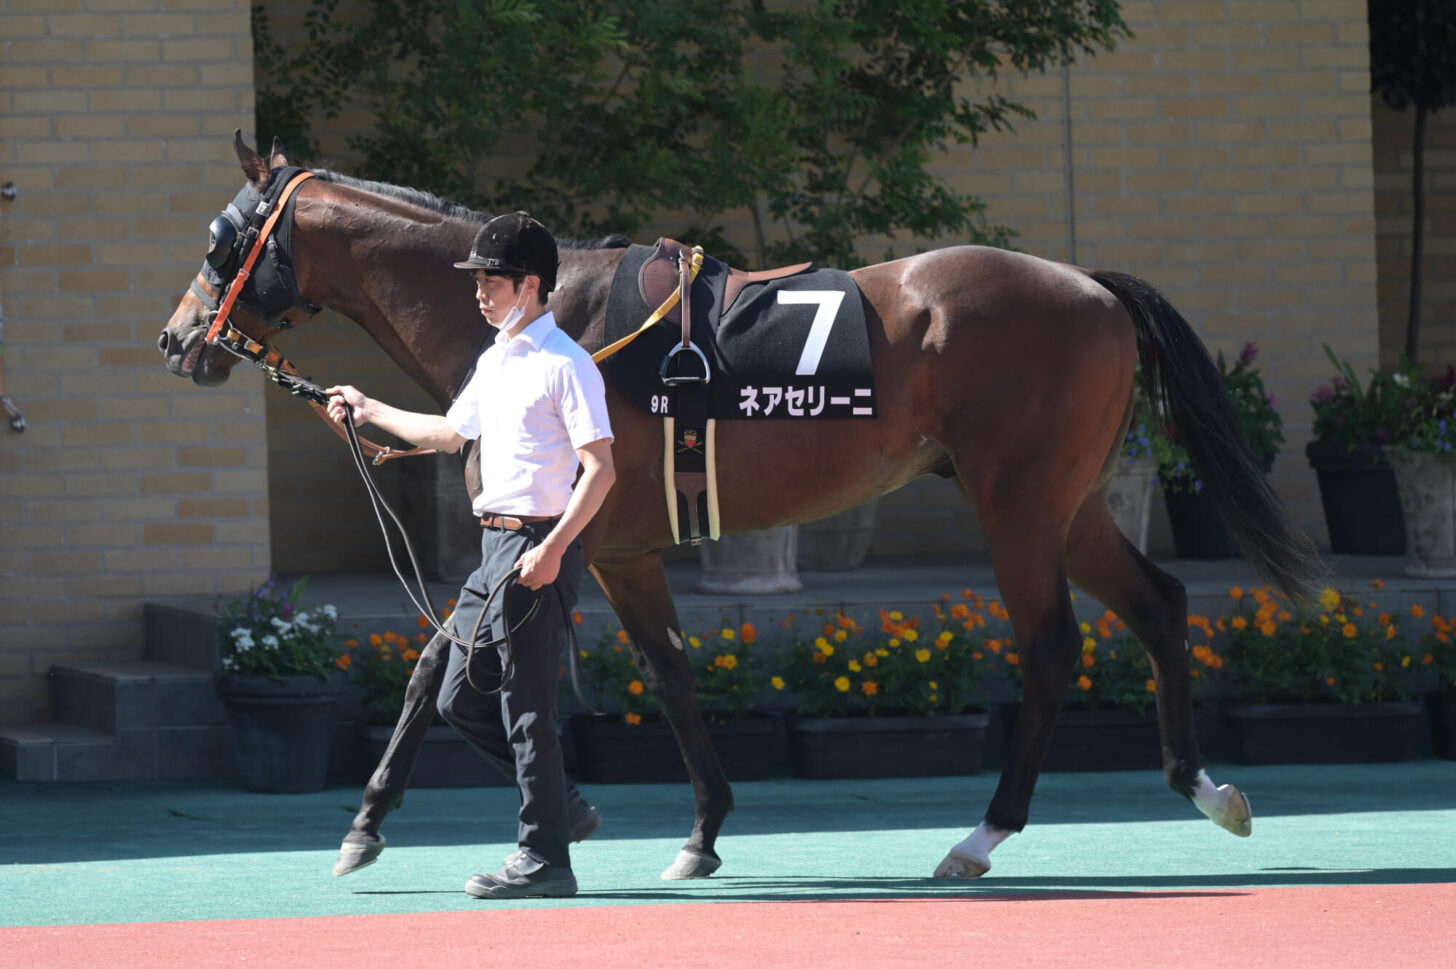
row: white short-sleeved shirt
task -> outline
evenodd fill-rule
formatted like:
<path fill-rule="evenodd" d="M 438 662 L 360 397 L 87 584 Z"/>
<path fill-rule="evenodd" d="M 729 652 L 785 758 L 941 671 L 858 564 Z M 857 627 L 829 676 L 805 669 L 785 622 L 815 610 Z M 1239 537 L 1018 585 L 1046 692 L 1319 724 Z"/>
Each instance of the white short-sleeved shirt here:
<path fill-rule="evenodd" d="M 588 353 L 557 327 L 549 310 L 507 341 L 498 331 L 495 342 L 480 356 L 475 373 L 446 413 L 446 423 L 463 438 L 479 440 L 482 491 L 473 504 L 475 514 L 554 516 L 565 512 L 579 464 L 575 450 L 594 441 L 612 438 L 602 375 Z"/>

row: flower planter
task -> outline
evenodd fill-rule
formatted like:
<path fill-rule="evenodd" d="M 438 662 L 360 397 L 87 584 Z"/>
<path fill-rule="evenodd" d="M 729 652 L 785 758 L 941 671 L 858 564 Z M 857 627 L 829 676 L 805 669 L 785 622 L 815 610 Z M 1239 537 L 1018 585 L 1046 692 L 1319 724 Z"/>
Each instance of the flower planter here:
<path fill-rule="evenodd" d="M 983 712 L 931 717 L 795 718 L 789 725 L 795 776 L 816 779 L 960 775 L 978 773 L 983 766 L 988 714 Z"/>
<path fill-rule="evenodd" d="M 1395 474 L 1405 523 L 1408 562 L 1404 570 L 1407 576 L 1444 578 L 1456 576 L 1456 458 L 1431 454 L 1386 451 Z"/>
<path fill-rule="evenodd" d="M 1422 754 L 1427 726 L 1420 701 L 1356 704 L 1308 703 L 1229 705 L 1225 713 L 1230 752 L 1239 763 L 1252 764 L 1395 762 L 1413 759 Z"/>
<path fill-rule="evenodd" d="M 1107 504 L 1114 521 L 1121 532 L 1141 552 L 1146 553 L 1152 497 L 1157 473 L 1157 462 L 1147 459 L 1119 459 L 1117 471 L 1109 483 L 1107 494 Z"/>
<path fill-rule="evenodd" d="M 440 788 L 494 786 L 513 786 L 513 780 L 494 768 L 457 732 L 449 726 L 437 725 L 429 728 L 408 780 L 408 786 L 418 788 Z M 359 736 L 367 759 L 367 770 L 371 773 L 382 758 L 394 728 L 360 723 Z"/>
<path fill-rule="evenodd" d="M 216 686 L 230 716 L 239 775 L 245 790 L 268 793 L 308 793 L 322 791 L 325 786 L 336 702 L 343 693 L 338 685 L 316 676 L 287 676 L 277 679 L 265 676 L 230 674 L 218 678 Z"/>
<path fill-rule="evenodd" d="M 1064 772 L 1162 769 L 1162 760 L 1159 728 L 1155 712 L 1151 710 L 1141 713 L 1112 710 L 1063 709 L 1058 716 L 1049 749 L 1042 766 L 1043 772 Z M 1018 703 L 1002 707 L 1002 722 L 1005 734 L 1009 741 L 1019 710 Z"/>
<path fill-rule="evenodd" d="M 688 777 L 675 737 L 668 722 L 650 718 L 637 725 L 629 725 L 616 717 L 573 716 L 570 721 L 576 757 L 576 774 L 581 780 L 597 783 L 639 783 L 686 782 Z M 707 730 L 729 781 L 762 780 L 771 772 L 775 723 L 773 717 L 763 716 L 744 719 L 710 722 Z"/>
<path fill-rule="evenodd" d="M 856 569 L 867 555 L 872 540 L 876 517 L 877 501 L 872 499 L 850 510 L 815 521 L 797 525 L 797 568 L 802 571 L 848 571 Z"/>
<path fill-rule="evenodd" d="M 1210 498 L 1200 492 L 1176 493 L 1166 492 L 1164 498 L 1176 554 L 1179 559 L 1222 559 L 1236 557 L 1238 553 Z"/>
<path fill-rule="evenodd" d="M 1332 552 L 1339 554 L 1398 555 L 1406 551 L 1405 526 L 1395 474 L 1381 447 L 1365 446 L 1352 451 L 1316 440 L 1306 446 L 1306 456 L 1316 474 Z"/>
<path fill-rule="evenodd" d="M 1436 754 L 1445 759 L 1456 760 L 1456 696 L 1446 693 L 1434 693 L 1427 696 L 1427 704 L 1431 715 L 1433 746 Z"/>

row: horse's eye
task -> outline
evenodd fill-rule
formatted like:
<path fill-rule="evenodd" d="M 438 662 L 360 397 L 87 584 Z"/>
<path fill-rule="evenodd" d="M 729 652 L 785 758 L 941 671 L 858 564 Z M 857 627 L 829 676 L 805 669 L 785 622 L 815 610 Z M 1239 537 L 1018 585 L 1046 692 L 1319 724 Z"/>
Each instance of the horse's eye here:
<path fill-rule="evenodd" d="M 220 271 L 230 259 L 237 236 L 237 230 L 230 220 L 220 214 L 212 222 L 209 227 L 208 248 L 205 261 L 215 270 Z"/>

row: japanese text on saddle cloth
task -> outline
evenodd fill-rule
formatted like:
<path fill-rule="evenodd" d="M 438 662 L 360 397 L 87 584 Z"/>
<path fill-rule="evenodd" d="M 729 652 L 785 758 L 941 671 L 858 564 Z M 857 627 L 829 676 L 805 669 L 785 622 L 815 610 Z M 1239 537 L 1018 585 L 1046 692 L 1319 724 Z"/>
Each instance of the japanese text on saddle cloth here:
<path fill-rule="evenodd" d="M 680 306 L 607 361 L 606 370 L 617 389 L 636 407 L 664 419 L 666 496 L 674 541 L 698 543 L 704 538 L 718 538 L 715 423 L 719 420 L 874 418 L 877 410 L 862 295 L 847 272 L 824 269 L 744 274 L 706 256 L 691 288 L 689 318 L 692 342 L 708 365 L 708 381 L 666 384 L 663 377 L 701 374 L 703 364 L 694 352 L 668 358 L 682 342 Z M 676 278 L 676 258 L 688 248 L 665 238 L 654 247 L 630 245 L 614 275 L 606 312 L 605 343 L 609 345 L 635 330 L 672 290 L 661 283 L 667 271 Z"/>

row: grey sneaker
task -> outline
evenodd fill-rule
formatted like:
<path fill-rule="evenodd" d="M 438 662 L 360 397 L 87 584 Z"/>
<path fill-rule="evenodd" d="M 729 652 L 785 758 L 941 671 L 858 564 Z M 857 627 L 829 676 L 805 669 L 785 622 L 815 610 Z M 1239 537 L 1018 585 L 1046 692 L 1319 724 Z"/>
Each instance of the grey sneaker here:
<path fill-rule="evenodd" d="M 519 851 L 508 858 L 500 870 L 494 873 L 473 875 L 465 885 L 465 892 L 474 897 L 484 899 L 512 899 L 536 897 L 562 898 L 576 896 L 578 888 L 576 879 L 569 868 L 554 868 L 532 858 L 524 852 Z"/>

